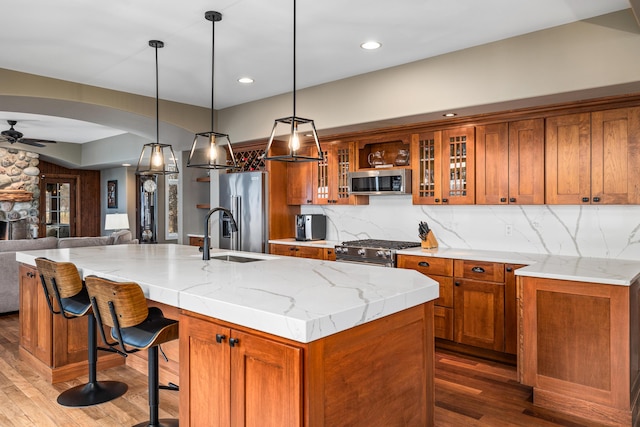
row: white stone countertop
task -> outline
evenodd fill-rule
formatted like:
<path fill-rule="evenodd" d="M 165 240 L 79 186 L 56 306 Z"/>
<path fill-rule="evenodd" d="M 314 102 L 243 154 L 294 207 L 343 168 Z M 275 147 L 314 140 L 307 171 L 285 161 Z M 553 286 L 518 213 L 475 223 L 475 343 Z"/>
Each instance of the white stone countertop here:
<path fill-rule="evenodd" d="M 416 255 L 430 257 L 450 258 L 491 262 L 522 264 L 527 266 L 514 271 L 516 275 L 534 277 L 586 282 L 628 286 L 640 277 L 640 260 L 633 260 L 577 257 L 510 252 L 471 250 L 444 248 L 431 249 L 413 248 L 398 251 L 397 254 Z"/>
<path fill-rule="evenodd" d="M 337 241 L 325 240 L 303 241 L 299 241 L 294 238 L 287 238 L 283 239 L 277 239 L 269 240 L 269 243 L 276 244 L 305 246 L 327 248 L 333 248 L 342 242 Z"/>
<path fill-rule="evenodd" d="M 212 257 L 228 254 L 261 259 L 261 261 L 242 263 L 218 260 L 202 261 L 202 255 L 195 246 L 166 244 L 141 245 L 120 245 L 16 252 L 17 262 L 35 266 L 35 258 L 41 256 L 60 262 L 67 261 L 75 263 L 84 276 L 95 275 L 117 281 L 134 281 L 141 285 L 147 298 L 152 300 L 304 343 L 318 339 L 435 299 L 439 296 L 438 283 L 415 271 L 245 252 L 236 252 L 214 249 L 210 252 Z"/>

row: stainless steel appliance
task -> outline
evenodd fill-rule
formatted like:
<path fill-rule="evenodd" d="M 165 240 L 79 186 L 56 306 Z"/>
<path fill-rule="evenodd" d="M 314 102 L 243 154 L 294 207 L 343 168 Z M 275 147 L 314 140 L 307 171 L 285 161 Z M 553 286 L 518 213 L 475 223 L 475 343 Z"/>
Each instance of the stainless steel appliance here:
<path fill-rule="evenodd" d="M 227 249 L 266 253 L 268 242 L 268 203 L 267 184 L 268 176 L 266 172 L 255 171 L 257 172 L 246 172 L 221 174 L 219 178 L 219 200 L 220 206 L 229 210 L 232 214 L 237 224 L 238 231 L 232 231 L 231 219 L 227 214 L 223 213 L 220 220 L 219 248 Z"/>
<path fill-rule="evenodd" d="M 349 194 L 362 195 L 411 194 L 411 169 L 379 169 L 357 171 L 348 173 Z"/>
<path fill-rule="evenodd" d="M 296 217 L 296 241 L 324 240 L 326 237 L 326 216 L 321 214 L 298 214 Z"/>
<path fill-rule="evenodd" d="M 362 240 L 346 241 L 339 245 L 335 246 L 336 261 L 341 262 L 364 263 L 373 264 L 388 267 L 396 267 L 396 252 L 399 250 L 421 246 L 420 242 L 395 241 L 391 240 L 382 240 L 366 239 Z"/>

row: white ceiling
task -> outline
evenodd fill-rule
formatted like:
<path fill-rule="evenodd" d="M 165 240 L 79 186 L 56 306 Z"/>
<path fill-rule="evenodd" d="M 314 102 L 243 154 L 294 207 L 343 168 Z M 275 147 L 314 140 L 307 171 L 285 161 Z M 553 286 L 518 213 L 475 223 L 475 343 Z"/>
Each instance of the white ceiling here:
<path fill-rule="evenodd" d="M 292 42 L 293 0 L 125 0 L 93 1 L 71 0 L 2 0 L 2 12 L 0 68 L 29 73 L 148 96 L 155 97 L 155 51 L 147 44 L 150 39 L 163 40 L 166 47 L 158 50 L 160 98 L 206 107 L 211 106 L 211 22 L 204 19 L 204 11 L 213 10 L 223 13 L 222 21 L 215 24 L 215 109 L 223 108 L 292 91 Z M 297 0 L 297 87 L 303 88 L 422 59 L 627 8 L 629 0 L 386 0 Z M 80 143 L 115 135 L 123 131 L 85 124 L 80 130 L 78 121 L 0 111 L 0 131 L 9 127 L 2 124 L 8 119 L 19 120 L 16 128 L 27 137 Z M 372 39 L 383 43 L 377 51 L 364 51 L 358 45 Z M 241 85 L 236 79 L 247 75 L 256 81 L 250 85 Z"/>

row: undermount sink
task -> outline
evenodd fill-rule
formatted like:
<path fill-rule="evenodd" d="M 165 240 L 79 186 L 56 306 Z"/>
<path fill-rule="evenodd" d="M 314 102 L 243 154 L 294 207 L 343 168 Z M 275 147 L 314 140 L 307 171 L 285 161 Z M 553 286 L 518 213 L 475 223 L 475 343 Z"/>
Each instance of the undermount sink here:
<path fill-rule="evenodd" d="M 261 258 L 254 258 L 242 256 L 225 254 L 223 255 L 211 256 L 210 259 L 213 260 L 219 260 L 231 262 L 241 263 L 245 263 L 258 261 L 262 261 L 265 259 Z"/>

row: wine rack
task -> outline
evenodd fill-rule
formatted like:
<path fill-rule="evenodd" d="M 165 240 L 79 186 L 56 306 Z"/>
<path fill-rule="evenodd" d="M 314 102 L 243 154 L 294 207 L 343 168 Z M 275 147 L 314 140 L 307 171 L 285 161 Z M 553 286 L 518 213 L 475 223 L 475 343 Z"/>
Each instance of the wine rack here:
<path fill-rule="evenodd" d="M 254 149 L 256 150 L 250 150 L 235 152 L 234 155 L 237 163 L 239 167 L 239 169 L 233 172 L 261 171 L 265 170 L 266 165 L 263 158 L 264 150 Z"/>

